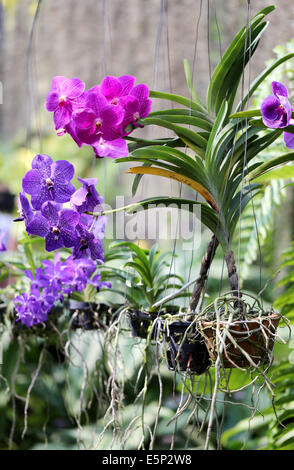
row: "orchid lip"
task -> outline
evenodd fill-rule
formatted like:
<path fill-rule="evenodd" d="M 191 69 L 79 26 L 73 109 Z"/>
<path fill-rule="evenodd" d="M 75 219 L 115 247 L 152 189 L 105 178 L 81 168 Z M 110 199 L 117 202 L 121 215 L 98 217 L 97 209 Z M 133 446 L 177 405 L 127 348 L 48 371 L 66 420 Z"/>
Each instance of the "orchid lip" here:
<path fill-rule="evenodd" d="M 57 226 L 53 226 L 51 229 L 52 232 L 55 236 L 55 240 L 58 240 L 59 239 L 60 231 L 58 227 Z"/>
<path fill-rule="evenodd" d="M 46 184 L 48 188 L 49 189 L 53 187 L 53 181 L 49 178 L 46 179 Z"/>

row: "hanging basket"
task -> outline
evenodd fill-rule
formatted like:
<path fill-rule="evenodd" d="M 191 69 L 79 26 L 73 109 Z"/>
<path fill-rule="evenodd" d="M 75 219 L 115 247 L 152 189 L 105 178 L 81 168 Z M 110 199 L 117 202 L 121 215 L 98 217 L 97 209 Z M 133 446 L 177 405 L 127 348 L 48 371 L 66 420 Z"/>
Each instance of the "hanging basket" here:
<path fill-rule="evenodd" d="M 272 309 L 269 311 L 264 311 L 259 302 L 253 297 L 255 301 L 253 304 L 248 302 L 249 294 L 244 294 L 239 298 L 230 293 L 218 299 L 211 305 L 207 307 L 200 315 L 198 326 L 199 331 L 204 339 L 210 357 L 214 363 L 220 354 L 221 362 L 222 366 L 226 368 L 239 368 L 258 367 L 262 365 L 271 363 L 273 358 L 272 352 L 276 338 L 276 331 L 281 318 L 279 314 Z"/>
<path fill-rule="evenodd" d="M 181 321 L 177 321 L 169 324 L 165 324 L 163 331 L 164 336 L 168 344 L 166 353 L 167 365 L 170 370 L 174 371 L 178 370 L 183 371 L 188 371 L 194 374 L 199 375 L 203 374 L 210 366 L 210 360 L 205 343 L 200 333 L 196 329 L 195 322 L 191 327 L 191 322 Z"/>
<path fill-rule="evenodd" d="M 119 307 L 110 307 L 109 305 L 101 303 L 102 304 L 83 302 L 73 300 L 69 300 L 68 304 L 68 308 L 71 319 L 71 327 L 76 329 L 80 328 L 86 330 L 93 330 L 102 329 L 104 330 L 108 328 L 112 322 L 116 312 Z"/>

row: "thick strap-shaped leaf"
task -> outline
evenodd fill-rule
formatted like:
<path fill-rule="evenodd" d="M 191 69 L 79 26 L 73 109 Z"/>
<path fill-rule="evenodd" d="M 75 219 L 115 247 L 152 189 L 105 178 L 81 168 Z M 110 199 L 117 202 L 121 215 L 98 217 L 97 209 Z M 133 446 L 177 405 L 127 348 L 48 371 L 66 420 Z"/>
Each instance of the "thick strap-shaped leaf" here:
<path fill-rule="evenodd" d="M 250 125 L 264 129 L 270 129 L 263 123 L 262 119 L 253 119 L 255 120 L 250 120 L 249 123 Z M 292 125 L 290 125 L 288 126 L 280 129 L 284 132 L 294 133 L 294 126 Z"/>
<path fill-rule="evenodd" d="M 244 119 L 248 118 L 257 117 L 261 116 L 261 112 L 260 109 L 254 109 L 250 110 L 242 111 L 234 113 L 229 116 L 230 119 Z"/>
<path fill-rule="evenodd" d="M 238 172 L 242 172 L 244 164 L 247 166 L 250 161 L 257 155 L 272 144 L 282 133 L 282 129 L 276 129 L 271 132 L 257 139 L 253 140 L 253 142 L 248 144 L 248 141 L 246 147 L 240 149 L 234 156 L 232 163 L 232 167 L 235 165 L 234 171 L 231 173 L 233 178 L 237 176 Z M 246 152 L 246 155 L 243 153 Z"/>
<path fill-rule="evenodd" d="M 204 187 L 209 191 L 209 184 L 205 174 L 201 167 L 196 172 L 196 166 L 189 165 L 170 154 L 166 154 L 163 152 L 159 153 L 159 151 L 156 156 L 152 157 L 142 156 L 135 156 L 125 157 L 119 160 L 121 162 L 137 162 L 144 163 L 145 167 L 152 167 L 156 166 L 183 176 L 192 179 Z M 196 165 L 198 162 L 193 161 L 195 162 L 191 162 Z"/>
<path fill-rule="evenodd" d="M 148 116 L 149 117 L 159 117 L 162 115 L 178 115 L 193 116 L 206 121 L 212 126 L 212 122 L 207 113 L 203 112 L 196 111 L 192 109 L 180 108 L 171 108 L 169 109 L 164 109 L 151 112 Z"/>
<path fill-rule="evenodd" d="M 241 214 L 245 208 L 250 201 L 255 197 L 255 195 L 262 191 L 262 185 L 256 185 L 251 185 L 247 188 L 243 188 L 243 193 L 240 202 L 240 192 L 235 197 L 231 209 L 231 221 L 228 217 L 228 232 L 231 240 L 237 224 L 240 216 L 240 210 Z"/>
<path fill-rule="evenodd" d="M 159 91 L 150 90 L 150 98 L 158 98 L 169 101 L 178 103 L 183 105 L 189 108 L 193 109 L 197 111 L 203 112 L 204 108 L 200 105 L 195 102 L 194 101 L 180 95 L 178 95 L 170 93 L 158 92 Z"/>
<path fill-rule="evenodd" d="M 149 174 L 157 176 L 160 176 L 171 179 L 187 185 L 192 188 L 200 194 L 211 206 L 215 211 L 220 212 L 216 202 L 210 193 L 205 189 L 203 185 L 200 184 L 194 180 L 184 175 L 175 173 L 175 172 L 159 168 L 153 167 L 145 167 L 142 166 L 130 168 L 129 173 L 136 174 Z"/>
<path fill-rule="evenodd" d="M 143 157 L 156 159 L 160 160 L 162 159 L 168 162 L 171 162 L 181 167 L 183 162 L 186 166 L 187 169 L 189 167 L 196 179 L 197 180 L 203 183 L 204 186 L 207 187 L 207 179 L 204 166 L 201 160 L 193 158 L 187 154 L 177 149 L 160 146 L 150 146 L 150 147 L 141 149 L 133 152 L 131 157 Z"/>
<path fill-rule="evenodd" d="M 155 139 L 151 140 L 127 136 L 126 138 L 124 139 L 128 141 L 128 148 L 129 152 L 131 152 L 139 148 L 145 147 L 151 145 L 164 145 L 170 147 L 184 147 L 185 145 L 181 139 L 177 138 L 171 138 Z"/>
<path fill-rule="evenodd" d="M 264 80 L 269 75 L 278 67 L 285 62 L 294 57 L 294 53 L 290 53 L 280 58 L 273 63 L 269 66 L 256 78 L 252 84 L 251 83 L 250 89 L 243 99 L 238 105 L 236 109 L 237 109 L 237 112 L 243 109 L 249 99 L 253 94 L 255 91 Z"/>
<path fill-rule="evenodd" d="M 213 151 L 218 141 L 216 138 L 218 134 L 222 129 L 222 126 L 226 116 L 227 112 L 227 106 L 228 106 L 226 101 L 224 101 L 219 111 L 210 135 L 207 145 L 205 157 L 205 161 L 207 170 L 211 173 L 211 171 L 214 172 L 215 167 L 213 159 Z"/>
<path fill-rule="evenodd" d="M 255 35 L 254 34 L 260 23 L 267 14 L 274 10 L 275 7 L 270 7 L 263 10 L 256 15 L 251 21 L 249 27 L 243 27 L 235 37 L 223 55 L 222 60 L 216 68 L 211 79 L 207 97 L 207 106 L 209 111 L 217 112 L 216 101 L 219 91 L 221 90 L 223 94 L 223 98 L 227 95 L 227 91 L 231 87 L 231 83 L 228 84 L 226 81 L 228 70 L 231 70 L 236 67 L 240 67 L 240 57 L 243 57 L 245 47 L 248 41 L 248 37 L 255 39 Z M 223 99 L 219 99 L 219 104 Z M 242 73 L 242 67 L 240 72 Z"/>
<path fill-rule="evenodd" d="M 270 181 L 280 179 L 287 179 L 294 178 L 294 164 L 290 165 L 286 165 L 276 169 L 269 171 L 263 175 L 259 177 L 254 179 L 254 182 L 261 183 L 267 183 Z"/>
<path fill-rule="evenodd" d="M 240 56 L 228 70 L 224 80 L 223 84 L 216 93 L 215 102 L 215 112 L 218 112 L 219 109 L 223 100 L 227 98 L 228 104 L 228 114 L 230 114 L 233 106 L 241 78 L 244 72 L 245 67 L 255 52 L 258 46 L 260 38 L 264 31 L 268 27 L 268 22 L 261 22 L 252 32 L 250 38 L 250 46 L 248 41 L 245 42 L 244 47 L 247 45 L 247 49 L 240 54 Z"/>
<path fill-rule="evenodd" d="M 200 128 L 205 130 L 210 131 L 212 127 L 211 123 L 209 123 L 209 121 L 194 116 L 190 116 L 187 114 L 163 114 L 163 113 L 159 115 L 160 119 L 173 123 L 186 124 Z M 149 118 L 152 117 L 149 114 Z"/>
<path fill-rule="evenodd" d="M 113 244 L 113 248 L 120 247 L 124 247 L 128 248 L 133 252 L 136 254 L 142 265 L 147 276 L 150 278 L 149 264 L 147 256 L 142 248 L 141 248 L 134 243 L 125 241 L 124 242 L 120 242 L 114 245 Z"/>
<path fill-rule="evenodd" d="M 181 136 L 186 137 L 190 140 L 196 145 L 202 149 L 205 149 L 207 143 L 205 139 L 195 132 L 191 130 L 186 128 L 166 121 L 158 118 L 146 118 L 140 121 L 144 125 L 155 125 L 169 129 L 173 131 L 177 135 L 181 138 Z"/>
<path fill-rule="evenodd" d="M 285 163 L 291 162 L 294 161 L 294 152 L 290 152 L 282 155 L 278 157 L 274 158 L 269 161 L 262 163 L 254 170 L 249 173 L 248 177 L 251 181 L 263 175 L 268 172 L 268 171 L 281 165 Z"/>

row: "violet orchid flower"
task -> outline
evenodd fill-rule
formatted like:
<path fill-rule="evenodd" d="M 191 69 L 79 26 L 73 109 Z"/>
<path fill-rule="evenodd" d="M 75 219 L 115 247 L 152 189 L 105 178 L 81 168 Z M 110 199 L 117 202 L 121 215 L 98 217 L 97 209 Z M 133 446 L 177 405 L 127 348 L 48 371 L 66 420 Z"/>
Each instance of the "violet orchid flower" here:
<path fill-rule="evenodd" d="M 81 224 L 76 225 L 76 230 L 78 234 L 78 240 L 73 249 L 73 254 L 74 258 L 91 257 L 92 259 L 102 263 L 104 261 L 103 246 L 102 241 L 96 238 L 93 232 L 89 231 L 86 227 Z"/>
<path fill-rule="evenodd" d="M 26 226 L 30 221 L 33 217 L 33 211 L 27 198 L 24 193 L 20 192 L 18 197 L 17 202 L 19 217 L 15 218 L 14 220 L 15 222 L 20 221 L 24 221 Z"/>
<path fill-rule="evenodd" d="M 46 99 L 46 109 L 51 112 L 54 112 L 54 121 L 56 129 L 65 128 L 70 122 L 72 113 L 78 99 L 81 99 L 85 89 L 85 85 L 79 78 L 73 78 L 69 79 L 64 76 L 57 76 L 53 78 L 51 89 Z"/>
<path fill-rule="evenodd" d="M 45 288 L 48 287 L 49 282 L 49 278 L 44 273 L 42 269 L 43 268 L 37 268 L 35 274 L 35 275 L 30 271 L 25 269 L 24 273 L 29 280 L 30 280 L 31 290 L 31 294 L 35 294 L 39 292 L 41 288 Z"/>
<path fill-rule="evenodd" d="M 40 155 L 35 156 L 32 162 L 32 169 L 27 172 L 23 179 L 23 191 L 32 196 L 31 201 L 33 208 L 37 210 L 41 209 L 42 204 L 47 201 L 54 201 L 60 203 L 69 202 L 71 195 L 75 192 L 75 188 L 70 181 L 71 181 L 74 175 L 74 168 L 72 164 L 65 160 L 60 160 L 55 162 L 47 155 Z"/>
<path fill-rule="evenodd" d="M 59 205 L 47 200 L 42 206 L 41 211 L 37 211 L 37 212 L 27 227 L 27 232 L 30 234 L 45 237 L 45 247 L 47 251 L 53 251 L 59 248 L 64 247 L 69 248 L 75 246 L 77 243 L 77 237 L 75 228 L 79 221 L 80 216 L 77 212 L 70 209 L 59 210 Z"/>
<path fill-rule="evenodd" d="M 268 127 L 273 128 L 282 128 L 286 127 L 290 125 L 294 125 L 294 121 L 291 117 L 292 111 L 293 109 L 289 101 L 288 96 L 288 90 L 283 84 L 279 82 L 273 81 L 272 84 L 273 95 L 271 95 L 265 98 L 261 106 L 261 112 L 264 124 Z M 285 145 L 289 148 L 294 148 L 294 134 L 288 132 L 284 132 L 284 137 Z"/>
<path fill-rule="evenodd" d="M 67 273 L 66 279 L 64 279 L 63 288 L 63 292 L 69 295 L 74 291 L 80 292 L 85 289 L 88 283 L 91 276 L 96 269 L 96 264 L 91 258 L 74 259 L 73 256 L 69 256 L 64 263 L 64 268 Z"/>
<path fill-rule="evenodd" d="M 48 155 L 36 155 L 32 162 L 32 169 L 27 172 L 23 179 L 23 191 L 32 196 L 31 201 L 34 209 L 39 210 L 44 202 L 49 200 L 61 203 L 69 201 L 71 196 L 75 190 L 74 186 L 70 182 L 74 175 L 74 169 L 73 165 L 65 160 L 62 160 L 54 162 Z"/>
<path fill-rule="evenodd" d="M 43 295 L 39 293 L 38 295 L 23 293 L 14 299 L 14 304 L 17 314 L 17 321 L 22 321 L 20 322 L 28 327 L 34 326 L 32 325 L 36 324 L 41 323 L 47 320 L 47 316 L 54 303 L 54 296 L 50 295 Z"/>
<path fill-rule="evenodd" d="M 98 180 L 95 178 L 87 178 L 81 179 L 83 178 L 78 177 L 78 181 L 82 183 L 82 187 L 75 191 L 75 192 L 71 197 L 70 201 L 74 209 L 78 211 L 79 213 L 86 212 L 102 211 L 103 209 L 102 205 L 103 199 L 97 191 L 95 187 Z"/>
<path fill-rule="evenodd" d="M 88 280 L 88 283 L 94 286 L 97 290 L 98 293 L 103 287 L 111 288 L 112 286 L 110 282 L 105 281 L 101 281 L 101 275 L 99 274 L 96 275 L 92 277 L 94 278 Z"/>
<path fill-rule="evenodd" d="M 291 105 L 288 99 L 288 92 L 286 87 L 281 83 L 273 81 L 272 86 L 273 95 L 271 95 L 265 98 L 261 106 L 261 112 L 264 124 L 268 127 L 273 128 L 282 128 L 288 126 L 291 118 Z"/>

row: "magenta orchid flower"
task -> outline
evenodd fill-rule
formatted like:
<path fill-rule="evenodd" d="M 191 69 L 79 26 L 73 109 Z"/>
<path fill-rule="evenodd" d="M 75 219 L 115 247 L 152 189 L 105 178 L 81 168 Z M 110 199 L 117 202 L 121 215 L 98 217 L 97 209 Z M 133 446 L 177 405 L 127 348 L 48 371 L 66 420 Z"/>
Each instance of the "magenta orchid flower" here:
<path fill-rule="evenodd" d="M 127 125 L 131 124 L 135 127 L 144 127 L 137 122 L 144 117 L 147 117 L 150 112 L 152 103 L 151 99 L 149 99 L 149 89 L 145 84 L 141 84 L 134 87 L 131 91 L 129 95 L 121 99 L 121 103 L 125 110 L 125 114 L 122 125 L 124 132 Z"/>
<path fill-rule="evenodd" d="M 113 76 L 106 76 L 103 80 L 99 88 L 100 93 L 104 95 L 110 104 L 115 105 L 120 105 L 120 99 L 130 93 L 134 86 L 135 81 L 135 77 L 127 75 L 125 75 L 117 78 Z"/>
<path fill-rule="evenodd" d="M 72 114 L 74 107 L 78 105 L 77 101 L 82 97 L 85 89 L 85 85 L 79 78 L 73 78 L 69 79 L 63 76 L 56 76 L 53 80 L 51 89 L 46 99 L 46 109 L 51 112 L 54 112 L 54 118 L 55 128 L 58 129 L 64 128 L 70 123 Z"/>
<path fill-rule="evenodd" d="M 123 108 L 119 106 L 111 106 L 103 95 L 93 92 L 87 94 L 85 101 L 85 106 L 84 110 L 81 110 L 74 113 L 73 118 L 77 137 L 84 143 L 91 145 L 97 142 L 101 138 L 110 141 L 117 139 L 120 136 L 118 126 L 122 121 L 124 114 Z"/>
<path fill-rule="evenodd" d="M 101 137 L 96 143 L 92 145 L 94 151 L 97 158 L 109 157 L 112 158 L 120 158 L 124 157 L 128 155 L 128 150 L 127 143 L 124 139 L 120 138 L 115 140 L 109 141 L 106 140 Z"/>

